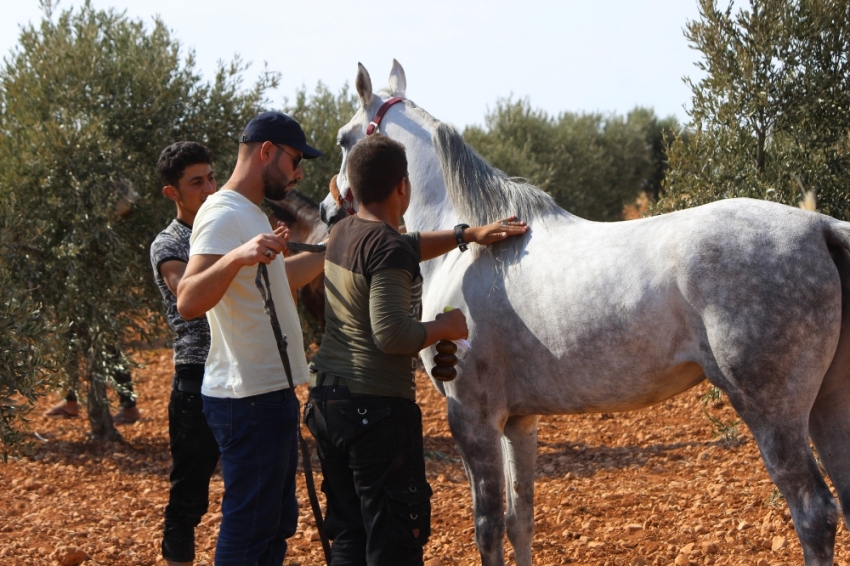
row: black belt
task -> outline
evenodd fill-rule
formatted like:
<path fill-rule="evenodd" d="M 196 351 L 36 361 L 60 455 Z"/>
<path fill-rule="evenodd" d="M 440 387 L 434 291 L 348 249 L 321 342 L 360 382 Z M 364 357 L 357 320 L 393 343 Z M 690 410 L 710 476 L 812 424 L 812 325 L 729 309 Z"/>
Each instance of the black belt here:
<path fill-rule="evenodd" d="M 370 393 L 353 393 L 349 384 L 356 383 L 356 388 L 362 391 L 362 384 L 331 373 L 319 371 L 316 374 L 316 385 L 311 388 L 311 396 L 329 400 L 342 399 L 354 399 L 358 398 L 371 399 L 386 399 L 388 402 L 399 401 L 416 402 L 414 400 L 403 397 L 381 395 Z"/>
<path fill-rule="evenodd" d="M 335 387 L 340 385 L 348 387 L 348 381 L 344 378 L 336 375 L 321 371 L 317 371 L 316 387 Z"/>
<path fill-rule="evenodd" d="M 200 395 L 201 391 L 202 383 L 197 381 L 193 381 L 176 376 L 173 376 L 172 385 L 173 390 L 190 394 Z"/>

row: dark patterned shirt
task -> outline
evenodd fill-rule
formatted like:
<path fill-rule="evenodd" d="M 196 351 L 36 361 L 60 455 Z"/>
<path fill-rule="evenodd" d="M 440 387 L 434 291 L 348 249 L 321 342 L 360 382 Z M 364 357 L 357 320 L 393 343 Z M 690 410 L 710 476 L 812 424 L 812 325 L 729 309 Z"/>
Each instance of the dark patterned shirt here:
<path fill-rule="evenodd" d="M 150 248 L 150 257 L 156 283 L 162 295 L 166 308 L 166 316 L 169 327 L 176 333 L 173 345 L 174 355 L 174 364 L 205 364 L 210 346 L 210 330 L 205 315 L 188 321 L 181 317 L 177 310 L 175 296 L 167 286 L 160 272 L 160 268 L 163 263 L 174 260 L 188 263 L 192 228 L 176 218 L 170 225 L 157 236 Z"/>

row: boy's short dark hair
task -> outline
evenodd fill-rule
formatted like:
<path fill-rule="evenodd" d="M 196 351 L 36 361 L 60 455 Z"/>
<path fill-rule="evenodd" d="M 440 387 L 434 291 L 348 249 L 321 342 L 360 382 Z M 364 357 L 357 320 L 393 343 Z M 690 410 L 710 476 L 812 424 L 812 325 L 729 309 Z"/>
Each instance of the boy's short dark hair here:
<path fill-rule="evenodd" d="M 207 148 L 198 142 L 181 141 L 166 147 L 160 154 L 157 166 L 158 171 L 163 184 L 177 187 L 179 181 L 187 167 L 198 164 L 212 164 L 214 158 L 212 152 Z"/>
<path fill-rule="evenodd" d="M 357 201 L 362 204 L 368 204 L 385 200 L 399 182 L 408 175 L 407 168 L 407 162 L 404 145 L 381 134 L 376 134 L 363 139 L 355 144 L 348 156 L 347 163 L 347 172 L 349 184 Z"/>

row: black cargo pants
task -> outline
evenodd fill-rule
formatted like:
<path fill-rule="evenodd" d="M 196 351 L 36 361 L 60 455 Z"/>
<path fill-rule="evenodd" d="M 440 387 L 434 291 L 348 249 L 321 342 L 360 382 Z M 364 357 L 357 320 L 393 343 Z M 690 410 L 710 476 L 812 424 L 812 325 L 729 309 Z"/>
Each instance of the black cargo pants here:
<path fill-rule="evenodd" d="M 430 498 L 432 491 L 425 477 L 422 434 L 421 411 L 414 401 L 401 398 L 351 394 L 343 384 L 313 387 L 305 410 L 305 422 L 316 440 L 324 479 L 321 487 L 327 498 L 326 534 L 332 541 L 332 566 L 415 566 L 423 564 L 423 547 L 430 534 Z"/>

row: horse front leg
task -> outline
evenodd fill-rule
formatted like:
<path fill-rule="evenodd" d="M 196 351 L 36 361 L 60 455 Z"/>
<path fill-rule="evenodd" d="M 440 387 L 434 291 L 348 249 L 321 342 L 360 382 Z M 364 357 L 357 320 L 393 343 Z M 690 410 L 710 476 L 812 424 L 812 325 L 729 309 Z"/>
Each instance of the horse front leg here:
<path fill-rule="evenodd" d="M 475 531 L 475 541 L 480 553 L 483 566 L 504 566 L 504 552 L 503 543 L 505 532 L 505 524 L 502 486 L 503 482 L 501 440 L 502 432 L 498 426 L 488 420 L 485 416 L 466 407 L 461 408 L 456 400 L 449 399 L 448 419 L 451 431 L 461 456 L 471 486 Z"/>
<path fill-rule="evenodd" d="M 534 483 L 537 448 L 537 428 L 539 417 L 535 415 L 511 416 L 505 425 L 502 446 L 507 506 L 506 520 L 507 534 L 514 550 L 517 566 L 529 566 L 533 563 L 531 554 L 534 526 Z"/>

